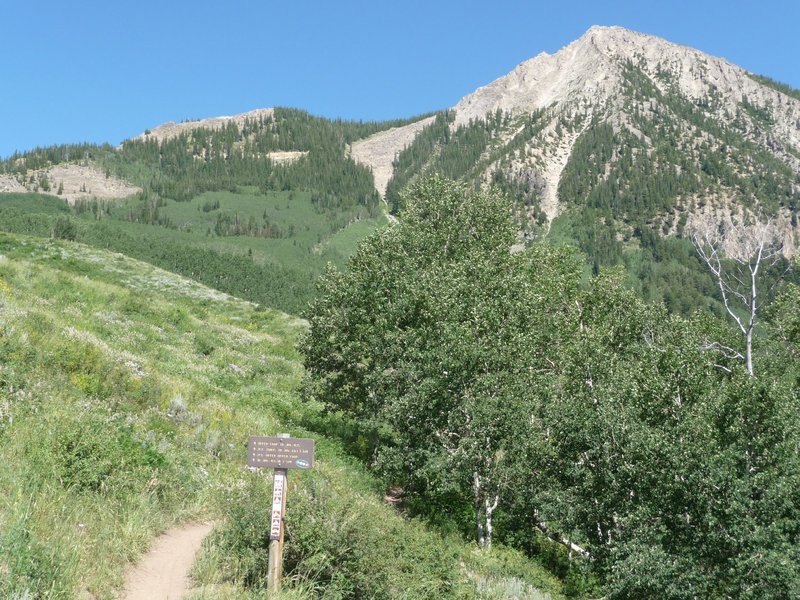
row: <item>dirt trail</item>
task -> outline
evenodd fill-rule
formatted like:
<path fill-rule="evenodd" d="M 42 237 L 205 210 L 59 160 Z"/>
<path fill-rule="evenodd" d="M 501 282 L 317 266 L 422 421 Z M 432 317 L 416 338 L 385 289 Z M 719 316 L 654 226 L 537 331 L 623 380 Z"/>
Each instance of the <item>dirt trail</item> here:
<path fill-rule="evenodd" d="M 122 600 L 180 600 L 190 588 L 189 572 L 203 540 L 213 527 L 209 524 L 201 523 L 169 530 L 157 538 L 149 552 L 142 558 L 141 562 L 126 574 L 126 583 Z"/>

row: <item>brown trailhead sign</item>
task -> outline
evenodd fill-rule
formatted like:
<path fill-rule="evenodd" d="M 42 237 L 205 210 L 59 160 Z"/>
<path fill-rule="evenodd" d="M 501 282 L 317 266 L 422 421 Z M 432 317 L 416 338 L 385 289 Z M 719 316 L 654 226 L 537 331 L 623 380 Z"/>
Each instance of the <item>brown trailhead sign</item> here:
<path fill-rule="evenodd" d="M 258 468 L 295 469 L 308 469 L 313 466 L 314 454 L 314 440 L 305 438 L 250 436 L 248 447 L 248 466 Z"/>

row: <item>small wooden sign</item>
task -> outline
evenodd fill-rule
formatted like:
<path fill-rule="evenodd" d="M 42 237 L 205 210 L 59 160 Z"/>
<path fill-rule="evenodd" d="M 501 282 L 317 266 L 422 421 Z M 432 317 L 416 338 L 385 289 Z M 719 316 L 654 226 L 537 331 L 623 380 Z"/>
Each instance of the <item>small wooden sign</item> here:
<path fill-rule="evenodd" d="M 276 437 L 258 436 L 250 436 L 248 446 L 248 468 L 273 468 L 273 490 L 269 538 L 268 589 L 272 592 L 279 592 L 282 567 L 284 525 L 283 521 L 286 510 L 287 483 L 288 469 L 311 469 L 314 461 L 314 439 L 292 438 L 285 432 Z"/>
<path fill-rule="evenodd" d="M 314 440 L 305 438 L 250 436 L 248 447 L 248 466 L 256 468 L 292 469 L 308 469 L 313 466 L 314 458 Z"/>
<path fill-rule="evenodd" d="M 271 541 L 281 539 L 283 514 L 285 503 L 285 492 L 286 476 L 284 471 L 280 471 L 275 473 L 273 480 L 273 494 L 271 518 L 270 537 Z"/>

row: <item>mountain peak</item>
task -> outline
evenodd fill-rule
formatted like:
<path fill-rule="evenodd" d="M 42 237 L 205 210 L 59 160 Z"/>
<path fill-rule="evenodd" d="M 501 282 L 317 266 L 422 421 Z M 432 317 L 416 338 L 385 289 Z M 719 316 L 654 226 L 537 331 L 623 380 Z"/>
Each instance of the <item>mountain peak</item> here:
<path fill-rule="evenodd" d="M 602 183 L 621 197 L 629 194 L 635 202 L 643 202 L 627 180 L 634 162 L 642 170 L 685 185 L 683 192 L 675 191 L 667 204 L 679 211 L 695 205 L 700 197 L 724 210 L 734 202 L 753 209 L 758 201 L 777 203 L 762 192 L 767 180 L 787 198 L 800 194 L 796 179 L 800 170 L 800 101 L 725 60 L 668 40 L 622 27 L 593 25 L 579 38 L 550 55 L 544 52 L 516 66 L 511 72 L 465 96 L 454 108 L 455 118 L 450 128 L 451 135 L 472 122 L 488 139 L 480 157 L 479 179 L 485 184 L 497 177 L 512 181 L 537 198 L 536 219 L 552 222 L 575 197 L 574 190 L 563 195 L 560 186 L 566 166 L 575 159 L 587 163 L 598 158 L 587 147 L 605 142 L 605 164 L 597 166 L 598 173 L 587 175 L 584 191 Z M 382 159 L 389 173 L 394 171 L 395 150 Z M 665 231 L 674 227 L 675 215 L 665 217 Z M 791 202 L 778 200 L 785 218 Z M 584 154 L 576 159 L 573 153 L 577 146 Z"/>
<path fill-rule="evenodd" d="M 624 27 L 615 25 L 593 25 L 578 39 L 582 39 L 592 35 L 617 36 L 630 34 L 639 35 L 646 35 Z"/>
<path fill-rule="evenodd" d="M 733 114 L 745 97 L 759 105 L 787 105 L 798 101 L 754 81 L 745 70 L 725 60 L 686 46 L 676 44 L 656 36 L 638 32 L 619 26 L 595 26 L 590 28 L 579 38 L 553 54 L 542 53 L 522 63 L 506 75 L 464 97 L 456 106 L 456 123 L 463 124 L 496 111 L 523 114 L 554 106 L 580 106 L 586 114 L 614 99 L 618 94 L 625 71 L 632 65 L 643 71 L 656 87 L 664 92 L 671 89 L 697 101 L 720 96 L 724 100 L 717 110 Z M 786 131 L 794 138 L 799 133 Z M 800 145 L 800 138 L 792 143 Z"/>

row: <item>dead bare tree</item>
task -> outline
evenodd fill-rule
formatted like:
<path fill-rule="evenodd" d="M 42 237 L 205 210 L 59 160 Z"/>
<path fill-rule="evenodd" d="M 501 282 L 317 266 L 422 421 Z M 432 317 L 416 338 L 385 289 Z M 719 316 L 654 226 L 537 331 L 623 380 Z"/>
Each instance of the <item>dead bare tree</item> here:
<path fill-rule="evenodd" d="M 691 230 L 691 239 L 699 255 L 715 278 L 726 310 L 738 327 L 744 339 L 744 354 L 716 343 L 708 347 L 718 350 L 728 357 L 744 360 L 749 374 L 754 377 L 753 358 L 752 354 L 753 334 L 764 295 L 759 288 L 760 276 L 765 268 L 772 266 L 781 258 L 783 246 L 781 233 L 771 219 L 735 224 L 729 218 L 720 223 L 709 217 L 695 223 Z"/>

